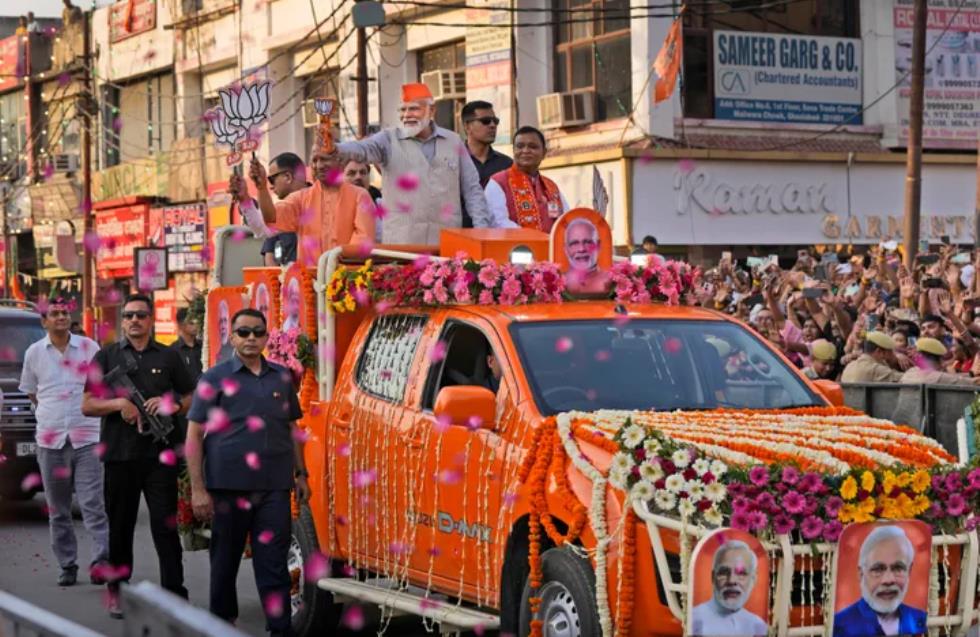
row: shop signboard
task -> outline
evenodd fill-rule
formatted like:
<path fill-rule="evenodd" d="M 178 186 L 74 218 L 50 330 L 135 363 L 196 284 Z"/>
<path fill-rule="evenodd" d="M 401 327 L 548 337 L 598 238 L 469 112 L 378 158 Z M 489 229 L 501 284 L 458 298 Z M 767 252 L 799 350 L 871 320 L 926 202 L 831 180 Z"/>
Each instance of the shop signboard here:
<path fill-rule="evenodd" d="M 714 32 L 714 107 L 716 119 L 788 123 L 861 125 L 862 92 L 861 39 L 718 30 Z"/>
<path fill-rule="evenodd" d="M 98 171 L 92 171 L 92 199 L 96 202 L 131 196 L 156 197 L 164 197 L 168 196 L 169 153 L 162 153 L 154 157 L 129 161 Z"/>
<path fill-rule="evenodd" d="M 634 239 L 651 233 L 663 244 L 686 245 L 809 245 L 825 243 L 873 244 L 902 237 L 904 164 L 900 162 L 857 162 L 849 167 L 846 162 L 803 162 L 699 160 L 683 159 L 633 163 L 632 202 L 659 202 L 653 206 L 633 206 L 631 231 Z M 973 244 L 976 166 L 972 164 L 925 162 L 923 169 L 921 237 L 937 243 L 944 234 L 957 244 Z"/>
<path fill-rule="evenodd" d="M 58 261 L 58 256 L 56 252 L 56 244 L 58 240 L 58 235 L 62 232 L 68 232 L 73 236 L 67 237 L 75 246 L 78 233 L 74 225 L 69 222 L 61 222 L 68 228 L 59 228 L 52 224 L 35 224 L 32 230 L 35 248 L 37 255 L 38 276 L 43 279 L 49 279 L 76 276 L 77 272 L 65 270 Z"/>
<path fill-rule="evenodd" d="M 123 0 L 111 5 L 109 12 L 109 20 L 110 42 L 115 43 L 137 34 L 153 30 L 156 26 L 156 15 L 157 9 L 156 0 Z"/>
<path fill-rule="evenodd" d="M 145 204 L 136 204 L 95 211 L 95 229 L 101 244 L 96 256 L 96 265 L 98 277 L 119 278 L 132 277 L 134 273 L 134 249 L 144 245 L 146 241 L 146 218 L 149 207 Z"/>
<path fill-rule="evenodd" d="M 927 39 L 924 86 L 923 146 L 927 148 L 975 148 L 980 115 L 977 105 L 980 100 L 980 9 L 973 2 L 966 6 L 960 0 L 928 0 Z M 907 142 L 909 125 L 911 64 L 914 15 L 914 0 L 894 0 L 895 80 L 904 78 L 897 91 L 900 144 Z"/>
<path fill-rule="evenodd" d="M 501 120 L 497 132 L 497 143 L 509 143 L 511 139 L 512 70 L 511 49 L 511 29 L 507 28 L 513 16 L 507 11 L 490 9 L 507 9 L 511 4 L 505 0 L 483 0 L 467 4 L 466 15 L 467 28 L 465 45 L 466 61 L 466 97 L 468 101 L 484 100 L 494 104 L 496 114 Z M 488 23 L 497 28 L 487 28 Z"/>
<path fill-rule="evenodd" d="M 165 244 L 168 249 L 168 265 L 171 272 L 204 271 L 208 270 L 208 262 L 204 248 L 206 244 L 207 234 L 207 205 L 200 203 L 162 208 Z"/>

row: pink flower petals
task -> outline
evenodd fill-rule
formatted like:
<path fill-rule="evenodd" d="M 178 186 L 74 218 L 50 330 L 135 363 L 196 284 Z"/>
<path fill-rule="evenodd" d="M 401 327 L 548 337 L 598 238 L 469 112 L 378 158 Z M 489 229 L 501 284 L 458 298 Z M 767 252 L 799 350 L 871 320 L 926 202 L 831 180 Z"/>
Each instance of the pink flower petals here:
<path fill-rule="evenodd" d="M 255 471 L 259 470 L 261 467 L 261 461 L 259 455 L 255 452 L 247 452 L 244 457 L 246 465 L 252 470 Z"/>
<path fill-rule="evenodd" d="M 41 476 L 38 472 L 33 472 L 24 477 L 20 485 L 22 492 L 28 492 L 40 487 L 42 483 Z"/>
<path fill-rule="evenodd" d="M 271 592 L 266 595 L 263 600 L 263 606 L 267 616 L 275 618 L 282 616 L 284 609 L 284 595 L 280 592 Z"/>
<path fill-rule="evenodd" d="M 398 189 L 409 192 L 416 190 L 420 184 L 419 176 L 415 173 L 411 172 L 406 172 L 397 176 L 396 181 L 396 185 Z"/>
<path fill-rule="evenodd" d="M 161 400 L 158 408 L 161 415 L 166 416 L 170 416 L 177 413 L 180 409 L 179 403 L 175 400 L 173 395 L 170 391 L 161 396 Z"/>
<path fill-rule="evenodd" d="M 430 362 L 435 363 L 441 361 L 445 358 L 447 350 L 447 345 L 445 341 L 440 340 L 434 345 L 430 354 Z"/>
<path fill-rule="evenodd" d="M 52 477 L 58 480 L 66 480 L 70 478 L 72 473 L 70 467 L 66 466 L 57 466 L 52 469 Z"/>
<path fill-rule="evenodd" d="M 233 379 L 229 378 L 221 379 L 221 389 L 223 394 L 229 397 L 234 396 L 238 391 L 240 387 L 239 383 Z"/>
<path fill-rule="evenodd" d="M 557 339 L 555 345 L 555 351 L 559 353 L 565 353 L 569 351 L 573 348 L 573 342 L 571 338 L 562 336 Z"/>
<path fill-rule="evenodd" d="M 215 407 L 208 410 L 208 419 L 204 427 L 205 433 L 210 434 L 216 434 L 226 430 L 230 425 L 230 418 L 223 409 Z"/>
<path fill-rule="evenodd" d="M 216 389 L 206 381 L 202 380 L 198 384 L 196 390 L 197 394 L 202 400 L 209 401 L 213 400 L 217 394 Z"/>
<path fill-rule="evenodd" d="M 274 539 L 275 533 L 271 530 L 267 529 L 260 532 L 256 538 L 258 542 L 264 545 L 268 545 Z"/>
<path fill-rule="evenodd" d="M 348 629 L 355 631 L 359 631 L 363 629 L 365 625 L 365 618 L 363 609 L 359 606 L 354 604 L 347 604 L 344 608 L 341 618 L 341 624 Z"/>
<path fill-rule="evenodd" d="M 353 475 L 353 484 L 355 488 L 364 488 L 374 483 L 377 477 L 377 469 L 368 469 L 356 471 Z"/>
<path fill-rule="evenodd" d="M 329 577 L 331 569 L 330 562 L 322 552 L 318 551 L 314 551 L 304 563 L 304 578 L 307 583 L 315 583 L 322 578 Z"/>
<path fill-rule="evenodd" d="M 259 431 L 265 427 L 265 423 L 263 419 L 258 416 L 252 415 L 247 417 L 245 422 L 246 426 L 250 432 L 255 432 Z"/>
<path fill-rule="evenodd" d="M 161 451 L 158 457 L 159 463 L 168 466 L 175 466 L 177 463 L 177 456 L 176 452 L 172 449 L 166 449 Z"/>

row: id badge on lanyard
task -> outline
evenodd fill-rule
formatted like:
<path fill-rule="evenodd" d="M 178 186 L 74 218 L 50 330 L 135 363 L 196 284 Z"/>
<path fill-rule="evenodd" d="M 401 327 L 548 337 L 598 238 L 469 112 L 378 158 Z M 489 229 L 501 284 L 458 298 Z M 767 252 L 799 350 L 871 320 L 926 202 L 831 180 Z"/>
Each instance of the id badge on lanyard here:
<path fill-rule="evenodd" d="M 560 207 L 558 203 L 554 201 L 549 200 L 547 204 L 548 214 L 551 219 L 557 219 L 560 213 Z"/>

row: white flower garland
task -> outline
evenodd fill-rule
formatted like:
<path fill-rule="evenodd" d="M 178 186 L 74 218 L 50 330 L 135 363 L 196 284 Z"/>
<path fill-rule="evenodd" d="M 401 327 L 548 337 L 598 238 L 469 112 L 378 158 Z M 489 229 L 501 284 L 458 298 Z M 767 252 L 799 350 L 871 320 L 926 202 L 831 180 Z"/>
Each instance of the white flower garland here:
<path fill-rule="evenodd" d="M 568 413 L 557 415 L 558 432 L 567 455 L 579 471 L 591 480 L 593 487 L 589 513 L 590 520 L 597 543 L 595 555 L 596 599 L 598 613 L 603 637 L 612 636 L 613 625 L 608 598 L 606 564 L 607 566 L 606 551 L 611 538 L 608 533 L 605 516 L 606 495 L 605 490 L 607 479 L 601 472 L 589 462 L 579 448 L 571 432 L 571 419 Z"/>

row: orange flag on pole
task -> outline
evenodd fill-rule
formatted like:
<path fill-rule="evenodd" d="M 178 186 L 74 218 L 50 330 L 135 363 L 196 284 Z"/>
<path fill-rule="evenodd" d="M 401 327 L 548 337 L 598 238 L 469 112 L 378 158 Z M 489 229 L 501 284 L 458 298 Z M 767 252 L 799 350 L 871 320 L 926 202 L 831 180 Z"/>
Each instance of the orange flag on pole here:
<path fill-rule="evenodd" d="M 657 78 L 654 88 L 654 104 L 659 103 L 669 98 L 673 93 L 681 63 L 683 52 L 683 47 L 681 17 L 679 16 L 674 21 L 654 62 L 653 67 L 657 74 Z"/>

